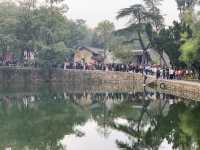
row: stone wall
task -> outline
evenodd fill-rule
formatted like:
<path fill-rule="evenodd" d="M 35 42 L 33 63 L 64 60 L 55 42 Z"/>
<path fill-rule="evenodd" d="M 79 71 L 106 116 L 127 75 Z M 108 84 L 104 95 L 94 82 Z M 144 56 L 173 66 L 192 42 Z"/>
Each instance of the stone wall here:
<path fill-rule="evenodd" d="M 158 90 L 166 93 L 169 94 L 175 95 L 183 98 L 196 100 L 200 100 L 200 83 L 186 81 L 172 80 L 157 80 L 157 88 Z"/>
<path fill-rule="evenodd" d="M 11 67 L 1 67 L 0 70 L 0 79 L 1 83 L 27 83 L 25 82 L 30 83 L 34 80 L 37 81 L 37 80 L 41 80 L 41 76 L 40 78 L 41 71 L 36 69 L 25 68 L 21 69 L 22 68 L 16 68 L 18 69 Z"/>
<path fill-rule="evenodd" d="M 64 87 L 66 85 L 71 87 L 75 87 L 80 86 L 81 89 L 91 90 L 100 88 L 103 91 L 108 91 L 112 88 L 112 90 L 119 91 L 124 89 L 128 91 L 132 90 L 138 84 L 143 85 L 143 77 L 141 74 L 122 72 L 118 72 L 106 71 L 108 72 L 100 71 L 94 71 L 72 70 L 52 70 L 50 78 L 53 83 L 62 83 Z M 39 69 L 26 68 L 4 67 L 0 67 L 0 88 L 5 90 L 10 87 L 16 86 L 27 88 L 31 85 L 39 84 L 49 80 L 49 76 L 47 71 L 43 71 Z M 157 90 L 162 91 L 166 93 L 183 97 L 190 99 L 194 99 L 196 100 L 200 99 L 200 84 L 198 83 L 182 81 L 164 80 L 156 80 L 155 77 L 149 76 L 146 83 L 153 83 L 157 86 Z"/>
<path fill-rule="evenodd" d="M 1 84 L 4 83 L 10 84 L 19 83 L 26 83 L 30 84 L 39 83 L 46 81 L 59 82 L 63 83 L 66 82 L 91 83 L 93 84 L 98 83 L 96 84 L 103 83 L 126 83 L 131 84 L 132 82 L 139 81 L 143 82 L 143 78 L 144 77 L 139 74 L 135 74 L 126 72 L 98 71 L 93 71 L 73 70 L 51 70 L 51 72 L 46 71 L 38 69 L 26 68 L 6 67 L 1 67 L 0 70 L 0 78 Z"/>
<path fill-rule="evenodd" d="M 74 70 L 68 70 L 64 71 L 60 70 L 61 71 L 57 70 L 57 71 L 53 73 L 53 76 L 52 81 L 71 81 L 86 82 L 90 81 L 91 82 L 113 82 L 111 83 L 120 82 L 130 82 L 138 80 L 138 81 L 143 80 L 143 77 L 139 74 L 135 74 L 131 73 L 123 72 L 101 71 L 92 71 Z"/>
<path fill-rule="evenodd" d="M 104 92 L 115 91 L 131 91 L 135 88 L 137 83 L 143 82 L 143 78 L 140 74 L 136 74 L 124 72 L 116 72 L 106 71 L 108 72 L 100 71 L 94 71 L 72 70 L 52 70 L 50 75 L 49 77 L 48 71 L 41 70 L 39 69 L 25 68 L 5 67 L 1 67 L 0 70 L 0 90 L 2 90 L 6 91 L 12 89 L 14 90 L 19 88 L 20 89 L 30 89 L 31 91 L 32 86 L 36 86 L 47 81 L 51 81 L 52 84 L 61 84 L 58 86 L 61 86 L 75 90 L 76 90 L 78 86 L 82 91 L 100 91 Z M 51 78 L 51 80 L 48 79 Z"/>

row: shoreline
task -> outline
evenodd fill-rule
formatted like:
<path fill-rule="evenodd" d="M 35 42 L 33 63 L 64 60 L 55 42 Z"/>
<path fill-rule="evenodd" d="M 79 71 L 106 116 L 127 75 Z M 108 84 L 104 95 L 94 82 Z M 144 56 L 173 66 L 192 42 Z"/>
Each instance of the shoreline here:
<path fill-rule="evenodd" d="M 143 75 L 139 73 L 119 72 L 110 71 L 90 70 L 64 70 L 60 69 L 52 70 L 51 75 L 51 80 L 47 80 L 48 75 L 45 75 L 47 72 L 42 71 L 41 69 L 33 68 L 29 68 L 7 67 L 0 67 L 0 88 L 4 89 L 15 84 L 22 84 L 25 88 L 29 85 L 35 85 L 43 83 L 48 83 L 47 81 L 51 81 L 49 83 L 56 83 L 61 84 L 64 86 L 66 85 L 74 87 L 79 86 L 83 89 L 86 88 L 87 90 L 94 89 L 97 87 L 101 87 L 103 89 L 111 91 L 114 89 L 114 91 L 119 91 L 125 89 L 128 91 L 132 91 L 135 85 L 139 83 L 142 87 L 143 81 Z M 147 87 L 149 86 L 153 88 L 160 91 L 170 93 L 174 95 L 179 95 L 191 99 L 200 100 L 200 83 L 190 81 L 176 80 L 171 80 L 157 79 L 153 76 L 148 76 L 147 81 Z"/>

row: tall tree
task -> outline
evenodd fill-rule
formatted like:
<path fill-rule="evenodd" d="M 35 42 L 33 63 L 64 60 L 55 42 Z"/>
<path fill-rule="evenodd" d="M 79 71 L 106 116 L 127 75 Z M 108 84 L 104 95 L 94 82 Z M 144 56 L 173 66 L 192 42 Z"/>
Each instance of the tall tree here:
<path fill-rule="evenodd" d="M 92 41 L 92 32 L 87 26 L 85 20 L 80 19 L 78 20 L 73 21 L 69 20 L 66 20 L 66 28 L 65 43 L 67 47 L 75 49 L 84 45 L 90 46 Z"/>
<path fill-rule="evenodd" d="M 200 1 L 198 0 L 176 0 L 178 7 L 178 8 L 180 11 L 180 15 L 181 25 L 183 29 L 186 25 L 186 30 L 183 30 L 181 36 L 180 51 L 181 55 L 179 58 L 182 62 L 186 63 L 188 67 L 193 69 L 198 73 L 198 77 L 200 80 L 200 76 L 199 53 L 199 42 L 200 42 L 199 38 L 200 36 L 198 30 L 199 32 L 199 25 L 200 21 L 199 18 L 199 14 L 196 13 L 195 7 Z"/>
<path fill-rule="evenodd" d="M 177 8 L 179 11 L 179 16 L 182 23 L 184 20 L 183 18 L 186 11 L 189 10 L 193 10 L 196 4 L 198 4 L 200 1 L 198 0 L 175 0 L 177 4 Z"/>
<path fill-rule="evenodd" d="M 180 57 L 181 53 L 179 50 L 180 47 L 182 42 L 181 38 L 181 34 L 185 32 L 186 32 L 191 35 L 191 31 L 189 27 L 185 24 L 184 24 L 177 22 L 174 21 L 172 26 L 169 26 L 171 27 L 161 29 L 161 30 L 156 36 L 156 38 L 154 38 L 155 47 L 157 47 L 162 54 L 162 51 L 166 52 L 168 55 L 169 56 L 171 65 L 174 67 L 182 68 L 185 67 L 185 63 L 182 62 L 177 59 L 178 58 Z"/>
<path fill-rule="evenodd" d="M 4 52 L 8 50 L 15 51 L 13 50 L 17 49 L 17 42 L 15 33 L 16 29 L 16 25 L 18 21 L 17 18 L 17 17 L 19 14 L 19 10 L 17 9 L 17 5 L 14 4 L 9 2 L 2 2 L 0 5 L 0 52 L 4 53 Z"/>
<path fill-rule="evenodd" d="M 181 51 L 181 55 L 180 59 L 188 65 L 188 67 L 192 67 L 198 74 L 198 79 L 200 79 L 200 43 L 200 31 L 199 33 L 200 27 L 199 29 L 200 21 L 198 13 L 196 16 L 195 12 L 189 12 L 191 13 L 187 13 L 187 14 L 184 18 L 184 22 L 188 24 L 190 27 L 192 31 L 192 36 L 190 36 L 186 31 L 183 35 L 182 33 L 182 44 L 180 49 Z"/>
<path fill-rule="evenodd" d="M 100 22 L 94 30 L 93 41 L 93 45 L 97 47 L 105 49 L 104 50 L 104 58 L 106 55 L 106 49 L 108 49 L 108 45 L 110 42 L 111 36 L 112 38 L 112 33 L 115 29 L 115 27 L 113 23 L 107 20 Z"/>
<path fill-rule="evenodd" d="M 33 13 L 36 8 L 36 5 L 37 1 L 35 0 L 22 0 L 24 1 L 20 1 L 19 3 L 21 7 L 20 8 L 20 14 L 21 15 L 17 16 L 18 21 L 16 27 L 16 36 L 19 43 L 19 46 L 21 50 L 21 59 L 20 57 L 21 62 L 23 61 L 24 51 L 29 51 L 27 52 L 34 51 L 34 44 L 35 40 L 34 38 L 33 19 L 34 15 Z"/>
<path fill-rule="evenodd" d="M 163 18 L 160 14 L 160 12 L 157 6 L 160 4 L 161 0 L 151 0 L 149 1 L 145 0 L 145 6 L 138 4 L 133 5 L 127 8 L 121 9 L 118 13 L 117 19 L 123 18 L 126 17 L 130 17 L 130 20 L 129 25 L 127 28 L 117 31 L 120 32 L 129 32 L 136 33 L 137 37 L 133 39 L 130 40 L 130 42 L 139 41 L 141 47 L 143 51 L 143 55 L 142 64 L 144 65 L 148 63 L 148 54 L 147 50 L 152 46 L 151 37 L 154 34 L 150 35 L 148 34 L 149 30 L 148 26 L 149 27 L 150 25 L 151 32 L 154 31 L 158 31 L 159 29 L 162 25 Z M 148 38 L 148 42 L 147 40 Z"/>

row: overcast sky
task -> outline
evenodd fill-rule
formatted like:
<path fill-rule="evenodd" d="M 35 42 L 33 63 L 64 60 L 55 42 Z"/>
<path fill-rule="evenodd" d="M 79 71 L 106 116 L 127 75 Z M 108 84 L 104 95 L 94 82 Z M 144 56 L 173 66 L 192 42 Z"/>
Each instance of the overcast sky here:
<path fill-rule="evenodd" d="M 83 19 L 87 21 L 87 24 L 91 27 L 95 27 L 97 24 L 99 22 L 106 19 L 111 21 L 114 22 L 117 28 L 123 27 L 124 24 L 125 26 L 126 20 L 123 20 L 119 21 L 115 19 L 117 12 L 122 8 L 128 7 L 133 4 L 140 2 L 142 1 L 140 0 L 66 0 L 66 4 L 67 3 L 69 7 L 69 11 L 67 14 L 68 17 L 74 19 Z M 164 2 L 162 6 L 161 7 L 162 13 L 165 14 L 165 22 L 166 26 L 171 24 L 173 20 L 178 19 L 177 8 L 176 10 L 177 6 L 174 0 L 164 0 Z"/>

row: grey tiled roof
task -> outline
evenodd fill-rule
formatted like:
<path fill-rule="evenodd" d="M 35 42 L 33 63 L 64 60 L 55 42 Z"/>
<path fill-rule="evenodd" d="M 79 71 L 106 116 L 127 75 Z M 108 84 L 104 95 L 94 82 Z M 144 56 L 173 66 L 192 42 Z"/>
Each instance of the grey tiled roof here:
<path fill-rule="evenodd" d="M 93 53 L 93 54 L 102 55 L 104 54 L 104 50 L 102 49 L 91 47 L 84 46 L 77 49 L 80 49 L 78 50 L 85 49 Z"/>

